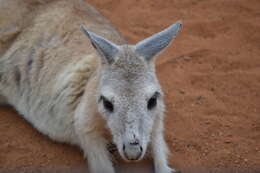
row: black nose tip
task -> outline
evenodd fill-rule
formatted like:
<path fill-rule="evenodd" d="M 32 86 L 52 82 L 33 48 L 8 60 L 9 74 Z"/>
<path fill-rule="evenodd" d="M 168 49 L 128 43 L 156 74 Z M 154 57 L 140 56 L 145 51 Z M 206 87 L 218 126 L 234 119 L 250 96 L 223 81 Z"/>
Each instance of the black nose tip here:
<path fill-rule="evenodd" d="M 135 139 L 135 140 L 130 142 L 129 144 L 133 146 L 139 145 L 139 140 Z"/>

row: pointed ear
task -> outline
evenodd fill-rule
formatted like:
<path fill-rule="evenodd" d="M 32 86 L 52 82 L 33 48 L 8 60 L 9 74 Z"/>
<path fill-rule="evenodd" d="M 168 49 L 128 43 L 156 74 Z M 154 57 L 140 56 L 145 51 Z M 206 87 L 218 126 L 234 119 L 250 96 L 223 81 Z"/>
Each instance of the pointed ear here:
<path fill-rule="evenodd" d="M 181 30 L 182 22 L 177 22 L 177 23 L 172 25 L 164 30 L 158 33 L 151 36 L 151 37 L 144 39 L 146 40 L 141 41 L 135 45 L 135 49 L 138 54 L 144 57 L 148 61 L 152 59 L 168 46 L 171 43 L 172 39 L 173 41 L 180 30 Z"/>
<path fill-rule="evenodd" d="M 81 24 L 81 29 L 90 40 L 94 48 L 95 48 L 102 58 L 102 62 L 108 63 L 110 64 L 114 62 L 114 58 L 118 52 L 119 50 L 118 46 L 115 44 L 96 34 L 92 32 L 87 29 L 82 25 Z"/>

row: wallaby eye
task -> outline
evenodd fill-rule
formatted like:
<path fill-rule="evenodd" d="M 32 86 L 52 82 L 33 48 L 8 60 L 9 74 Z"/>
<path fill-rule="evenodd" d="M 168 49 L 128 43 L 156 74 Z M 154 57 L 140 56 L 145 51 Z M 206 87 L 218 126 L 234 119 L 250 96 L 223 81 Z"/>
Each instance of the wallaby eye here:
<path fill-rule="evenodd" d="M 151 110 L 156 107 L 157 103 L 157 98 L 159 94 L 157 91 L 148 101 L 147 106 L 148 110 Z"/>
<path fill-rule="evenodd" d="M 108 111 L 111 112 L 113 112 L 114 108 L 113 104 L 106 98 L 103 96 L 102 97 L 101 95 L 100 100 L 102 100 L 104 108 Z"/>

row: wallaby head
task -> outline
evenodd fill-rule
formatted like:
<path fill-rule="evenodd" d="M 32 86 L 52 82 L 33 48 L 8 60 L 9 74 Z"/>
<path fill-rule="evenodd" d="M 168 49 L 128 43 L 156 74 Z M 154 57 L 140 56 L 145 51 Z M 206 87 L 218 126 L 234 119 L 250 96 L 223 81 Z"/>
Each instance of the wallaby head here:
<path fill-rule="evenodd" d="M 97 97 L 98 110 L 101 116 L 106 120 L 108 129 L 109 129 L 113 137 L 113 141 L 116 145 L 119 152 L 122 158 L 128 161 L 133 160 L 139 160 L 143 158 L 150 140 L 150 138 L 155 120 L 162 118 L 164 110 L 163 94 L 155 73 L 155 58 L 163 49 L 167 47 L 176 36 L 180 29 L 182 24 L 181 22 L 177 22 L 177 23 L 158 33 L 134 45 L 117 45 L 89 31 L 84 26 L 80 27 L 89 38 L 99 54 L 101 59 L 100 76 Z"/>

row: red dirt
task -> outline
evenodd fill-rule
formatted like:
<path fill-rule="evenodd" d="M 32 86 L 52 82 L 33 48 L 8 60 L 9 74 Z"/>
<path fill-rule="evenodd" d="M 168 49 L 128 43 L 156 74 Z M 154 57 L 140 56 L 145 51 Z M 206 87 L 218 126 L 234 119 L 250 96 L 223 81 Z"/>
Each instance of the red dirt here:
<path fill-rule="evenodd" d="M 166 136 L 171 151 L 170 164 L 184 173 L 206 172 L 249 173 L 260 173 L 260 30 L 260 0 L 254 0 L 200 0 L 165 0 L 160 2 L 153 0 L 114 1 L 110 0 L 89 0 L 88 2 L 93 5 L 117 26 L 130 43 L 134 43 L 154 33 L 179 20 L 184 22 L 183 30 L 174 43 L 157 61 L 158 74 L 166 96 L 167 109 L 166 130 Z M 75 147 L 55 143 L 39 133 L 26 122 L 18 116 L 16 112 L 9 108 L 1 108 L 0 123 L 0 170 L 19 172 L 43 172 L 43 170 L 50 170 L 58 172 L 84 172 L 86 165 L 81 152 Z"/>

